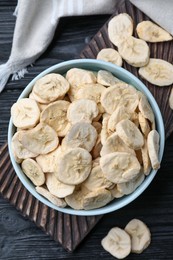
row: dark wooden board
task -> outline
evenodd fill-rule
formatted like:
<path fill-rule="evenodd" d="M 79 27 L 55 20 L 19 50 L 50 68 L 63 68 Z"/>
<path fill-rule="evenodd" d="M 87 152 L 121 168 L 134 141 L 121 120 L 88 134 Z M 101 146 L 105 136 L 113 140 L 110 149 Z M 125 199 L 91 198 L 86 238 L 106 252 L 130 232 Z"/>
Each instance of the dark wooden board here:
<path fill-rule="evenodd" d="M 113 15 L 98 32 L 93 38 L 82 52 L 80 56 L 83 58 L 95 58 L 100 50 L 104 48 L 112 48 L 117 49 L 110 41 L 108 35 L 108 22 L 116 15 L 120 13 L 128 13 L 132 18 L 134 22 L 134 29 L 138 23 L 145 20 L 151 20 L 147 16 L 138 9 L 127 0 L 123 2 L 120 1 L 120 3 L 116 11 Z M 158 104 L 162 114 L 164 121 L 165 128 L 166 138 L 173 132 L 173 112 L 170 108 L 168 102 L 171 89 L 172 89 L 173 85 L 166 87 L 159 87 L 152 84 L 141 78 L 138 73 L 138 69 L 128 64 L 124 60 L 123 67 L 139 78 L 148 88 L 151 92 L 155 98 Z M 157 58 L 165 60 L 173 64 L 173 41 L 168 42 L 158 43 L 148 43 L 150 50 L 150 58 Z M 134 31 L 134 36 L 137 37 L 135 30 Z"/>
<path fill-rule="evenodd" d="M 8 151 L 8 147 L 7 142 L 0 150 L 0 194 L 6 199 L 20 211 L 24 217 L 27 217 L 31 220 L 40 228 L 45 232 L 51 236 L 55 241 L 59 243 L 67 250 L 71 252 L 75 249 L 97 223 L 101 218 L 101 216 L 84 217 L 65 214 L 62 213 L 50 208 L 44 204 L 40 202 L 33 196 L 29 192 L 23 185 L 20 181 L 15 172 L 12 166 L 9 155 Z"/>

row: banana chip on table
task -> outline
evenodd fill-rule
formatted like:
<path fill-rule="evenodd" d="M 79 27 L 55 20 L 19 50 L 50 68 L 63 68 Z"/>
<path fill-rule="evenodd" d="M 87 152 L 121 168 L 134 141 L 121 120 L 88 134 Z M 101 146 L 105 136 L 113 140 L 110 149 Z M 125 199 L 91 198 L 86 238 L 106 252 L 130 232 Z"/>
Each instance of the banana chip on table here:
<path fill-rule="evenodd" d="M 100 51 L 99 52 L 97 55 L 97 59 L 100 60 L 101 60 L 113 63 L 114 64 L 121 67 L 122 65 L 122 59 L 120 55 L 115 49 L 111 48 L 105 48 Z"/>
<path fill-rule="evenodd" d="M 138 219 L 133 219 L 126 225 L 125 230 L 130 236 L 131 238 L 131 252 L 136 253 L 142 253 L 149 245 L 151 241 L 151 234 L 149 228 L 147 227 L 145 223 Z"/>
<path fill-rule="evenodd" d="M 118 50 L 122 58 L 129 64 L 135 67 L 142 67 L 149 63 L 150 52 L 149 47 L 146 42 L 140 39 L 131 36 L 127 38 L 118 46 Z"/>
<path fill-rule="evenodd" d="M 160 59 L 150 58 L 148 64 L 145 66 L 139 69 L 139 75 L 146 80 L 151 83 L 158 86 L 168 86 L 172 84 L 173 84 L 173 65 L 170 63 L 164 60 Z"/>
<path fill-rule="evenodd" d="M 41 103 L 49 103 L 54 101 L 58 99 L 63 99 L 63 98 L 69 89 L 70 88 L 70 84 L 69 83 L 62 75 L 54 73 L 50 73 L 52 74 L 48 74 L 36 81 L 36 82 L 34 85 L 33 90 L 32 92 L 35 100 Z"/>
<path fill-rule="evenodd" d="M 113 256 L 117 258 L 118 259 L 122 259 L 126 257 L 130 254 L 131 250 L 131 240 L 129 234 L 124 230 L 118 227 L 114 227 L 108 232 L 107 236 L 104 237 L 101 242 L 102 247 Z"/>
<path fill-rule="evenodd" d="M 140 38 L 148 42 L 160 42 L 169 41 L 173 39 L 171 35 L 169 33 L 159 26 L 150 21 L 143 21 L 139 23 L 138 24 L 136 28 L 137 33 L 139 38 Z"/>
<path fill-rule="evenodd" d="M 130 36 L 132 36 L 133 32 L 133 21 L 131 17 L 126 13 L 122 13 L 114 17 L 109 21 L 108 26 L 108 35 L 110 40 L 115 46 L 119 46 L 122 42 Z"/>
<path fill-rule="evenodd" d="M 12 105 L 11 109 L 11 113 L 13 124 L 17 127 L 21 129 L 28 129 L 33 127 L 38 123 L 40 116 L 40 111 L 36 101 L 28 98 L 22 98 Z"/>

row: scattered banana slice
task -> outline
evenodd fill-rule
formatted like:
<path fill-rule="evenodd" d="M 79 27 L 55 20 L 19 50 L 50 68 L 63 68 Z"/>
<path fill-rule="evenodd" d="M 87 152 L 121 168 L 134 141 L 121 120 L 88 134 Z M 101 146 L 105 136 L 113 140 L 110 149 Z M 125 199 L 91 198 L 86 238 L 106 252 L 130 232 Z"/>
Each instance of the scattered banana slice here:
<path fill-rule="evenodd" d="M 139 174 L 141 167 L 136 157 L 136 156 L 133 155 L 129 153 L 123 152 L 116 152 L 103 156 L 100 160 L 100 165 L 103 172 L 103 173 L 107 179 L 116 184 L 119 183 L 126 182 L 131 180 L 136 176 Z"/>
<path fill-rule="evenodd" d="M 169 105 L 172 110 L 173 110 L 173 89 L 172 87 L 169 99 Z"/>
<path fill-rule="evenodd" d="M 123 106 L 130 112 L 134 112 L 137 106 L 139 101 L 139 97 L 137 92 L 135 88 L 125 83 L 118 83 L 108 88 L 102 93 L 101 99 L 101 103 L 107 113 L 111 114 L 115 111 L 117 107 L 122 106 Z"/>
<path fill-rule="evenodd" d="M 125 230 L 130 236 L 131 238 L 131 252 L 136 253 L 142 253 L 149 245 L 151 241 L 151 234 L 149 228 L 146 226 L 147 225 L 140 220 L 138 219 L 133 219 L 126 225 Z"/>
<path fill-rule="evenodd" d="M 149 61 L 150 52 L 149 47 L 146 42 L 140 39 L 138 39 L 132 36 L 131 36 L 126 39 L 118 46 L 118 50 L 123 59 L 129 64 L 135 67 L 141 67 L 146 65 Z"/>
<path fill-rule="evenodd" d="M 98 110 L 97 105 L 93 100 L 85 99 L 79 99 L 70 104 L 70 105 L 67 112 L 67 117 L 71 124 L 74 124 L 78 122 L 83 120 L 83 121 L 91 123 L 93 119 L 97 116 L 99 111 Z"/>
<path fill-rule="evenodd" d="M 85 210 L 89 210 L 102 207 L 109 203 L 112 199 L 112 197 L 111 192 L 105 189 L 101 188 L 94 191 L 90 192 L 85 196 L 84 195 L 83 203 L 83 207 Z"/>
<path fill-rule="evenodd" d="M 150 105 L 147 100 L 147 98 L 143 95 L 141 95 L 140 98 L 139 103 L 139 107 L 138 105 L 139 110 L 143 116 L 143 117 L 147 119 L 152 123 L 155 121 L 154 118 L 154 114 Z"/>
<path fill-rule="evenodd" d="M 131 115 L 128 111 L 124 106 L 118 106 L 116 109 L 111 115 L 108 121 L 108 132 L 113 132 L 111 133 L 115 132 L 117 123 L 119 123 L 121 120 L 126 119 L 130 119 Z"/>
<path fill-rule="evenodd" d="M 39 120 L 40 115 L 40 111 L 36 101 L 28 98 L 22 98 L 12 105 L 11 109 L 11 113 L 13 124 L 21 129 L 26 129 L 34 127 L 38 122 Z"/>
<path fill-rule="evenodd" d="M 88 194 L 89 192 L 89 190 L 82 185 L 78 186 L 77 186 L 74 192 L 70 195 L 65 197 L 65 200 L 68 205 L 74 209 L 78 210 L 83 209 L 83 204 L 84 196 Z"/>
<path fill-rule="evenodd" d="M 36 160 L 38 164 L 39 164 L 41 168 L 44 173 L 51 172 L 51 173 L 55 172 L 58 166 L 57 165 L 57 164 L 60 159 L 62 154 L 62 149 L 60 145 L 59 147 L 52 151 L 52 152 L 45 154 L 41 155 L 41 154 L 36 157 Z"/>
<path fill-rule="evenodd" d="M 157 25 L 150 21 L 144 21 L 140 23 L 139 23 L 136 28 L 137 33 L 139 38 L 140 38 L 148 42 L 158 42 L 169 41 L 173 39 L 171 35 L 166 31 Z"/>
<path fill-rule="evenodd" d="M 73 148 L 75 149 L 68 150 L 63 154 L 59 163 L 58 171 L 56 173 L 55 171 L 55 176 L 62 182 L 66 184 L 75 185 L 82 183 L 89 175 L 91 170 L 92 162 L 92 158 L 90 154 L 87 150 L 80 148 Z"/>
<path fill-rule="evenodd" d="M 76 92 L 77 92 L 79 88 L 77 87 L 83 84 L 96 83 L 96 78 L 95 74 L 91 71 L 86 70 L 77 68 L 73 68 L 69 70 L 68 69 L 66 76 L 66 78 L 70 84 L 70 90 L 68 92 L 69 97 L 71 101 L 74 101 Z"/>
<path fill-rule="evenodd" d="M 101 188 L 109 189 L 110 188 L 113 186 L 113 183 L 106 179 L 102 171 L 100 166 L 99 165 L 94 167 L 93 167 L 89 176 L 83 183 L 82 185 L 86 187 L 88 190 L 93 191 L 94 191 Z"/>
<path fill-rule="evenodd" d="M 136 126 L 134 123 L 127 119 L 125 119 L 121 121 L 116 125 L 116 130 L 118 135 L 124 142 L 127 145 L 131 148 L 135 150 L 141 149 L 144 144 L 144 139 L 140 131 Z"/>
<path fill-rule="evenodd" d="M 34 185 L 39 186 L 43 185 L 45 182 L 45 176 L 41 169 L 41 168 L 37 163 L 35 160 L 28 158 L 29 159 L 25 159 L 22 163 L 21 166 L 23 171 L 26 175 L 33 183 Z"/>
<path fill-rule="evenodd" d="M 36 82 L 33 88 L 33 93 L 35 100 L 41 103 L 49 103 L 58 99 L 62 99 L 68 91 L 70 87 L 70 85 L 68 81 L 61 75 L 56 73 L 50 73 L 52 74 L 48 74 L 36 81 Z"/>
<path fill-rule="evenodd" d="M 150 132 L 151 128 L 150 130 L 150 126 L 147 120 L 142 114 L 140 111 L 138 114 L 139 123 L 141 130 L 145 137 L 147 137 L 149 132 Z"/>
<path fill-rule="evenodd" d="M 149 156 L 151 162 L 152 168 L 156 170 L 160 168 L 159 155 L 158 156 L 159 148 L 159 138 L 160 140 L 158 132 L 156 130 L 152 130 L 148 135 L 147 142 L 147 144 Z"/>
<path fill-rule="evenodd" d="M 97 138 L 97 132 L 95 128 L 90 124 L 82 121 L 73 125 L 70 130 L 67 134 L 63 140 L 62 145 L 63 150 L 69 149 L 71 148 L 80 147 L 85 149 L 90 152 L 94 146 L 96 142 Z"/>
<path fill-rule="evenodd" d="M 108 87 L 120 82 L 120 80 L 114 76 L 113 75 L 113 74 L 107 71 L 103 70 L 99 70 L 97 76 L 97 81 L 98 83 L 103 85 L 107 87 L 108 85 Z"/>
<path fill-rule="evenodd" d="M 131 17 L 127 14 L 125 13 L 121 13 L 110 20 L 108 26 L 108 35 L 110 40 L 115 46 L 119 46 L 125 39 L 133 34 L 133 21 Z"/>
<path fill-rule="evenodd" d="M 128 147 L 118 135 L 116 132 L 114 133 L 110 136 L 107 139 L 103 145 L 102 149 L 101 150 L 100 155 L 103 156 L 111 153 L 118 152 L 127 152 L 132 154 L 135 155 L 135 154 L 134 150 Z"/>
<path fill-rule="evenodd" d="M 25 133 L 25 131 L 20 131 L 16 132 L 12 138 L 12 148 L 14 152 L 14 157 L 15 155 L 16 160 L 20 160 L 29 158 L 33 158 L 37 156 L 38 154 L 39 153 L 34 153 L 25 148 L 22 143 L 22 138 Z"/>
<path fill-rule="evenodd" d="M 54 129 L 47 125 L 42 123 L 40 123 L 34 128 L 30 130 L 29 130 L 22 135 L 22 139 L 21 142 L 24 147 L 30 151 L 34 153 L 41 154 L 46 154 L 54 150 L 58 145 L 59 144 L 59 140 L 57 135 Z"/>
<path fill-rule="evenodd" d="M 59 198 L 63 198 L 73 193 L 75 188 L 75 186 L 73 185 L 68 185 L 63 183 L 58 180 L 57 179 L 53 173 L 46 173 L 46 185 L 51 194 L 52 194 L 58 197 Z"/>
<path fill-rule="evenodd" d="M 131 242 L 129 234 L 125 231 L 121 229 L 118 227 L 114 227 L 108 232 L 107 236 L 102 239 L 101 244 L 104 249 L 108 252 L 115 257 L 119 259 L 122 259 L 126 257 L 130 254 L 131 250 Z"/>
<path fill-rule="evenodd" d="M 137 188 L 138 187 L 139 187 L 144 180 L 145 176 L 143 173 L 140 173 L 139 175 L 130 181 L 129 182 L 121 183 L 117 184 L 117 188 L 121 194 L 125 194 L 126 195 L 130 194 L 136 190 Z"/>
<path fill-rule="evenodd" d="M 149 157 L 147 143 L 146 139 L 144 139 L 144 145 L 141 149 L 142 157 L 143 171 L 145 175 L 148 175 L 150 173 L 151 167 L 151 163 Z"/>
<path fill-rule="evenodd" d="M 67 110 L 70 104 L 69 102 L 63 100 L 59 100 L 48 105 L 42 112 L 40 118 L 40 122 L 42 122 L 49 125 L 50 126 L 57 132 L 58 136 L 65 136 L 68 131 L 70 127 L 70 125 L 67 119 Z"/>
<path fill-rule="evenodd" d="M 61 199 L 55 196 L 49 192 L 46 188 L 37 186 L 36 189 L 36 190 L 39 194 L 43 196 L 55 205 L 59 207 L 62 207 L 63 208 L 67 206 L 66 201 L 65 203 L 64 199 Z"/>
<path fill-rule="evenodd" d="M 122 59 L 120 55 L 115 49 L 111 48 L 105 48 L 100 51 L 99 52 L 97 55 L 97 59 L 100 60 L 101 60 L 113 63 L 113 64 L 117 64 L 116 65 L 121 67 L 122 65 Z"/>
<path fill-rule="evenodd" d="M 151 58 L 146 66 L 139 69 L 139 75 L 151 83 L 158 86 L 168 86 L 172 84 L 173 84 L 173 65 L 170 63 L 164 60 L 160 59 Z"/>

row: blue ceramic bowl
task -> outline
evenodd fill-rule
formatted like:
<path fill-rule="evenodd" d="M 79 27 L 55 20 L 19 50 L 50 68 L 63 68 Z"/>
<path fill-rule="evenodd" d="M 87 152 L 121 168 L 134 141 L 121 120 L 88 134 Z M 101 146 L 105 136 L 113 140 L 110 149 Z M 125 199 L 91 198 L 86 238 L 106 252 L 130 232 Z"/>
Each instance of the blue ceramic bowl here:
<path fill-rule="evenodd" d="M 19 99 L 23 98 L 28 96 L 32 89 L 35 82 L 39 79 L 47 74 L 52 73 L 56 73 L 65 74 L 69 69 L 74 68 L 79 68 L 91 70 L 95 71 L 102 70 L 106 70 L 112 73 L 121 80 L 127 83 L 133 85 L 137 89 L 142 92 L 146 95 L 151 106 L 154 112 L 156 121 L 156 128 L 160 135 L 160 143 L 159 158 L 161 162 L 164 150 L 165 138 L 164 126 L 162 116 L 159 108 L 154 98 L 151 93 L 143 83 L 137 78 L 132 74 L 126 70 L 110 63 L 98 60 L 90 59 L 80 59 L 78 60 L 72 60 L 60 63 L 49 68 L 45 70 L 36 77 L 28 84 L 19 97 Z M 50 207 L 59 211 L 70 214 L 77 215 L 82 215 L 87 216 L 104 214 L 120 209 L 134 200 L 147 188 L 153 179 L 156 174 L 157 170 L 152 170 L 150 174 L 146 177 L 142 184 L 131 194 L 118 199 L 115 199 L 107 205 L 98 209 L 88 210 L 75 210 L 69 207 L 65 208 L 59 208 L 37 193 L 34 186 L 31 182 L 25 175 L 22 170 L 19 164 L 16 163 L 13 156 L 11 147 L 11 143 L 12 137 L 16 130 L 16 129 L 12 122 L 12 119 L 10 119 L 8 133 L 8 144 L 11 161 L 16 173 L 21 181 L 28 191 L 40 201 Z"/>

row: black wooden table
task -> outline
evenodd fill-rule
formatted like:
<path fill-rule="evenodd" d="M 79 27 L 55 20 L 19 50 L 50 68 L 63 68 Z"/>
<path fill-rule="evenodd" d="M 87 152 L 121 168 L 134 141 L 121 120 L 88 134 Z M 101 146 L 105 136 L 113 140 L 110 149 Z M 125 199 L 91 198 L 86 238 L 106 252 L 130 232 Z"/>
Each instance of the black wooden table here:
<path fill-rule="evenodd" d="M 74 253 L 67 253 L 62 247 L 58 245 L 32 223 L 21 216 L 11 205 L 0 196 L 0 260 L 10 259 L 21 260 L 30 259 L 34 260 L 45 259 L 88 259 L 92 258 L 99 259 L 114 259 L 108 253 L 103 250 L 100 243 L 102 238 L 106 235 L 110 228 L 115 226 L 124 227 L 128 221 L 134 218 L 138 218 L 144 221 L 150 228 L 152 235 L 152 242 L 148 249 L 144 251 L 142 255 L 131 254 L 127 259 L 142 259 L 144 260 L 173 259 L 173 158 L 173 136 L 167 140 L 165 150 L 162 166 L 152 183 L 140 197 L 126 207 L 115 212 L 104 216 L 104 217 L 82 243 Z M 28 83 L 39 73 L 50 66 L 65 60 L 73 59 L 78 57 L 81 51 L 89 40 L 107 20 L 110 16 L 94 16 L 90 17 L 80 17 L 62 18 L 56 31 L 55 36 L 51 44 L 47 50 L 32 67 L 28 69 L 29 73 L 24 78 L 19 81 L 10 81 L 7 85 L 6 89 L 0 94 L 0 146 L 7 140 L 7 131 L 11 105 L 15 102 L 21 92 Z M 15 18 L 12 14 L 15 8 L 16 1 L 8 0 L 4 1 L 0 0 L 0 63 L 5 62 L 10 54 Z"/>

